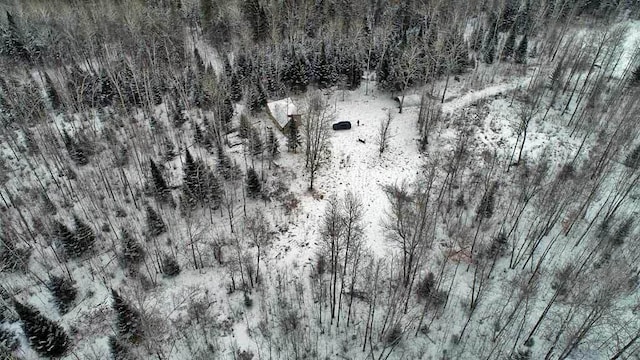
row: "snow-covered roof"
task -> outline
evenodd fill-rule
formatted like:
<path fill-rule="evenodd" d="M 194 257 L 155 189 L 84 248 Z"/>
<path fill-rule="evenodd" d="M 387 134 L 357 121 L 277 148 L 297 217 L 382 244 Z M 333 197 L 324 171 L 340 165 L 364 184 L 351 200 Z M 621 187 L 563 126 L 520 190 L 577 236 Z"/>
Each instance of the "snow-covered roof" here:
<path fill-rule="evenodd" d="M 286 98 L 280 100 L 268 102 L 267 105 L 269 111 L 271 115 L 276 121 L 281 128 L 285 127 L 289 121 L 289 115 L 297 114 L 297 110 L 293 102 L 290 98 Z"/>

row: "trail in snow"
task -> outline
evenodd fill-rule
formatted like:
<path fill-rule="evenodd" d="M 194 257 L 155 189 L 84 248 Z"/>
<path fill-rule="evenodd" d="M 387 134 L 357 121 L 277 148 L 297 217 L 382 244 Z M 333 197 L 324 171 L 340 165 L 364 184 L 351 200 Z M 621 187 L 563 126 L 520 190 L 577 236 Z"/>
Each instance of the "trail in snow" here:
<path fill-rule="evenodd" d="M 530 76 L 524 76 L 512 81 L 508 83 L 500 84 L 488 87 L 478 91 L 474 91 L 461 96 L 444 103 L 441 110 L 445 113 L 451 113 L 457 109 L 463 108 L 470 105 L 475 102 L 484 98 L 492 96 L 509 91 L 513 90 L 519 87 L 525 87 L 532 77 Z"/>

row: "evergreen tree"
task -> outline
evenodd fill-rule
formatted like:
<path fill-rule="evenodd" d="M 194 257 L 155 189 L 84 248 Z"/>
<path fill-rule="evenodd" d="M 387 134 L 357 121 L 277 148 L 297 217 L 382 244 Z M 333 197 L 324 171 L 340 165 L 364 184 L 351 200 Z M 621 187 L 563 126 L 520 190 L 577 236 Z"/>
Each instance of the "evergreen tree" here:
<path fill-rule="evenodd" d="M 639 64 L 633 72 L 632 70 L 631 76 L 629 80 L 630 86 L 635 87 L 640 87 L 640 66 Z"/>
<path fill-rule="evenodd" d="M 40 355 L 46 357 L 60 357 L 66 353 L 70 345 L 70 340 L 64 329 L 54 322 L 40 314 L 40 312 L 30 307 L 14 301 L 14 307 L 20 318 L 23 331 L 27 338 L 32 348 Z"/>
<path fill-rule="evenodd" d="M 124 343 L 120 341 L 117 337 L 112 335 L 113 336 L 109 336 L 108 342 L 110 354 L 112 360 L 128 360 L 132 359 L 128 346 Z"/>
<path fill-rule="evenodd" d="M 238 102 L 243 99 L 242 98 L 242 86 L 238 76 L 236 73 L 233 73 L 230 78 L 230 94 L 231 98 L 234 102 Z"/>
<path fill-rule="evenodd" d="M 625 165 L 633 169 L 639 169 L 640 167 L 640 144 L 636 146 L 632 152 L 628 154 L 624 162 Z"/>
<path fill-rule="evenodd" d="M 177 276 L 180 272 L 181 270 L 179 264 L 176 259 L 175 257 L 167 255 L 163 258 L 161 270 L 164 275 L 168 277 L 173 277 Z"/>
<path fill-rule="evenodd" d="M 526 62 L 527 53 L 528 49 L 528 38 L 526 34 L 525 34 L 523 38 L 520 42 L 515 52 L 514 59 L 515 63 L 520 64 L 525 64 Z"/>
<path fill-rule="evenodd" d="M 157 199 L 164 203 L 170 202 L 171 196 L 170 190 L 157 166 L 153 160 L 150 160 L 150 166 L 154 190 L 154 193 Z"/>
<path fill-rule="evenodd" d="M 72 281 L 62 277 L 55 276 L 51 276 L 48 284 L 48 288 L 52 295 L 57 308 L 60 314 L 63 315 L 67 313 L 69 309 L 73 304 L 77 296 L 77 290 L 74 285 Z"/>
<path fill-rule="evenodd" d="M 122 259 L 125 265 L 131 268 L 136 266 L 143 260 L 145 255 L 144 250 L 140 244 L 129 234 L 129 232 L 123 229 L 121 233 L 122 243 Z"/>
<path fill-rule="evenodd" d="M 95 235 L 93 229 L 85 223 L 80 220 L 81 219 L 74 214 L 75 234 L 75 241 L 76 243 L 75 250 L 78 255 L 81 255 L 92 249 L 95 242 Z"/>
<path fill-rule="evenodd" d="M 505 41 L 502 51 L 501 60 L 505 61 L 509 59 L 513 56 L 515 45 L 515 39 L 516 35 L 514 30 L 511 30 L 508 35 Z"/>
<path fill-rule="evenodd" d="M 194 60 L 198 74 L 201 77 L 206 71 L 206 66 L 197 48 L 194 47 Z"/>
<path fill-rule="evenodd" d="M 199 125 L 198 124 L 194 124 L 194 143 L 200 146 L 204 146 L 204 137 L 201 129 Z"/>
<path fill-rule="evenodd" d="M 272 128 L 268 128 L 267 145 L 267 150 L 270 158 L 273 159 L 280 153 L 279 146 L 280 146 L 279 141 L 274 132 Z"/>
<path fill-rule="evenodd" d="M 494 210 L 495 202 L 495 196 L 498 187 L 498 183 L 494 182 L 491 186 L 485 193 L 482 198 L 477 210 L 477 214 L 479 218 L 491 218 L 493 214 Z"/>
<path fill-rule="evenodd" d="M 262 154 L 264 148 L 262 139 L 259 132 L 253 127 L 251 127 L 250 134 L 250 146 L 251 154 L 255 156 Z"/>
<path fill-rule="evenodd" d="M 622 245 L 631 232 L 633 225 L 634 220 L 631 216 L 624 221 L 620 224 L 613 234 L 609 238 L 610 243 L 616 247 Z"/>
<path fill-rule="evenodd" d="M 257 198 L 261 193 L 262 189 L 262 185 L 259 177 L 256 171 L 252 168 L 247 168 L 247 193 L 249 197 Z"/>
<path fill-rule="evenodd" d="M 249 138 L 252 126 L 246 114 L 241 114 L 240 118 L 240 122 L 238 130 L 238 134 L 241 138 L 245 139 Z"/>
<path fill-rule="evenodd" d="M 309 82 L 305 65 L 303 59 L 299 57 L 296 53 L 292 51 L 291 55 L 287 60 L 287 64 L 284 70 L 283 77 L 283 82 L 287 85 L 289 89 L 295 93 L 302 93 L 306 91 Z"/>
<path fill-rule="evenodd" d="M 217 167 L 219 173 L 221 173 L 224 178 L 228 180 L 231 178 L 231 161 L 227 154 L 224 151 L 222 145 L 218 144 L 217 149 L 218 158 Z"/>
<path fill-rule="evenodd" d="M 166 226 L 164 222 L 158 213 L 154 209 L 147 205 L 146 210 L 146 217 L 147 231 L 152 237 L 156 237 L 167 231 L 166 230 Z"/>
<path fill-rule="evenodd" d="M 65 253 L 69 257 L 74 258 L 80 256 L 82 252 L 77 248 L 76 239 L 75 235 L 71 232 L 67 226 L 60 222 L 54 220 L 54 232 L 58 241 L 59 241 L 63 248 Z"/>
<path fill-rule="evenodd" d="M 51 105 L 54 110 L 59 110 L 61 106 L 61 100 L 56 89 L 55 88 L 52 81 L 47 72 L 44 72 L 45 78 L 45 89 Z"/>
<path fill-rule="evenodd" d="M 7 35 L 5 41 L 5 45 L 8 54 L 24 61 L 30 61 L 30 56 L 26 46 L 23 40 L 23 37 L 12 15 L 7 10 L 6 14 L 8 26 L 7 27 Z"/>
<path fill-rule="evenodd" d="M 298 126 L 297 122 L 292 118 L 288 123 L 285 130 L 287 137 L 287 145 L 289 150 L 295 153 L 298 148 L 301 144 L 301 136 L 299 133 Z"/>
<path fill-rule="evenodd" d="M 491 38 L 489 42 L 486 45 L 486 46 L 483 51 L 483 61 L 488 64 L 493 64 L 493 62 L 495 58 L 496 46 L 496 42 L 494 38 Z"/>
<path fill-rule="evenodd" d="M 135 343 L 139 342 L 143 336 L 143 332 L 140 314 L 114 290 L 112 290 L 112 299 L 113 301 L 112 306 L 116 314 L 116 327 L 119 335 L 130 342 Z"/>
<path fill-rule="evenodd" d="M 328 56 L 324 42 L 323 42 L 321 46 L 321 51 L 319 56 L 315 63 L 312 71 L 314 74 L 314 78 L 316 83 L 320 89 L 328 88 L 332 86 L 336 83 L 337 76 L 334 69 L 332 60 Z"/>

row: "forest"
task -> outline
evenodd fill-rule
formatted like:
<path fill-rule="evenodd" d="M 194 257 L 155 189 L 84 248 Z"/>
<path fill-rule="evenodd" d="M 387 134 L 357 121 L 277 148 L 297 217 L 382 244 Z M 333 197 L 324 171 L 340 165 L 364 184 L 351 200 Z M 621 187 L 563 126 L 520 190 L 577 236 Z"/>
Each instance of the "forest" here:
<path fill-rule="evenodd" d="M 640 359 L 640 0 L 5 0 L 0 5 L 0 360 L 61 359 L 188 359 L 517 360 Z M 348 120 L 350 127 L 331 127 Z"/>

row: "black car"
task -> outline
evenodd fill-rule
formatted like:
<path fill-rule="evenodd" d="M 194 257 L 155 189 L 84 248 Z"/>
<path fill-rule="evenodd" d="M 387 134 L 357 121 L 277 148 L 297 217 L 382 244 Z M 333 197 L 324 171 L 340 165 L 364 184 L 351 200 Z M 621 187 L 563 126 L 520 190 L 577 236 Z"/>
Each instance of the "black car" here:
<path fill-rule="evenodd" d="M 351 123 L 348 121 L 343 121 L 333 124 L 333 130 L 346 130 L 351 129 Z"/>

